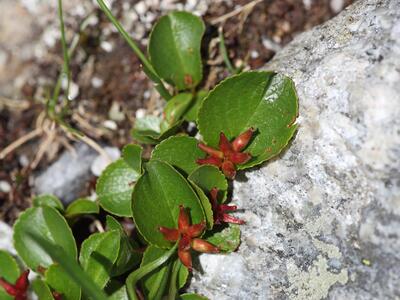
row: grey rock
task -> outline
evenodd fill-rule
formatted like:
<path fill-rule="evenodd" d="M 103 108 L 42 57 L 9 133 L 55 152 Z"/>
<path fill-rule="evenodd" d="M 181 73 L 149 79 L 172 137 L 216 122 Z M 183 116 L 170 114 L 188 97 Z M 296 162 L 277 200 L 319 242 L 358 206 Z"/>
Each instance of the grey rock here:
<path fill-rule="evenodd" d="M 74 200 L 78 197 L 91 175 L 90 169 L 93 162 L 99 154 L 87 145 L 82 143 L 80 143 L 75 146 L 75 152 L 66 151 L 60 156 L 58 160 L 49 167 L 35 179 L 34 188 L 36 194 L 53 194 L 58 197 L 66 204 Z"/>
<path fill-rule="evenodd" d="M 0 248 L 1 250 L 5 250 L 15 255 L 16 253 L 15 249 L 14 248 L 12 240 L 12 236 L 13 232 L 11 227 L 6 223 L 2 221 L 0 221 Z"/>
<path fill-rule="evenodd" d="M 233 200 L 245 211 L 236 215 L 248 221 L 242 227 L 242 242 L 237 252 L 229 255 L 200 255 L 200 262 L 205 274 L 194 273 L 189 289 L 214 299 L 400 299 L 400 61 L 400 2 L 396 0 L 368 0 L 357 2 L 332 20 L 299 36 L 279 53 L 265 68 L 282 72 L 293 78 L 296 84 L 300 101 L 299 131 L 290 146 L 277 158 L 256 169 L 246 172 L 234 182 Z"/>

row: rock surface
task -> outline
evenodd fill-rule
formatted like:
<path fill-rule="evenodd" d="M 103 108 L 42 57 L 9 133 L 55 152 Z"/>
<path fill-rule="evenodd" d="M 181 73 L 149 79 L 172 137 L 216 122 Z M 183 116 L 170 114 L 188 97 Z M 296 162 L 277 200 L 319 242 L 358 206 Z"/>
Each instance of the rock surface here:
<path fill-rule="evenodd" d="M 79 195 L 90 176 L 91 165 L 98 155 L 95 151 L 86 144 L 81 143 L 75 146 L 75 152 L 65 151 L 55 163 L 54 163 L 35 179 L 34 188 L 36 194 L 53 194 L 61 199 L 66 204 L 76 199 Z"/>
<path fill-rule="evenodd" d="M 300 128 L 290 147 L 278 158 L 257 169 L 247 172 L 234 183 L 234 200 L 245 212 L 239 216 L 248 221 L 242 228 L 242 243 L 237 252 L 229 255 L 202 255 L 199 259 L 205 274 L 195 274 L 189 289 L 214 299 L 398 299 L 400 295 L 400 61 L 400 2 L 396 0 L 370 0 L 358 2 L 327 23 L 299 36 L 278 54 L 266 68 L 282 72 L 293 78 L 296 84 L 300 101 Z"/>

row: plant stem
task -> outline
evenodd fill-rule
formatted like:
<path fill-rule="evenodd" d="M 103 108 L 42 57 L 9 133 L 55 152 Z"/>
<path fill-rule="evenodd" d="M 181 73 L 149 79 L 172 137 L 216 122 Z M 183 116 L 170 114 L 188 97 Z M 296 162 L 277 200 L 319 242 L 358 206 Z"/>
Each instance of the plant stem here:
<path fill-rule="evenodd" d="M 225 63 L 228 69 L 231 74 L 236 74 L 237 72 L 237 71 L 233 66 L 229 58 L 225 44 L 225 43 L 222 26 L 221 28 L 220 26 L 218 30 L 219 36 L 219 49 Z"/>
<path fill-rule="evenodd" d="M 143 69 L 146 74 L 154 83 L 156 89 L 163 98 L 168 101 L 172 96 L 165 87 L 160 77 L 158 76 L 149 60 L 146 57 L 137 45 L 114 16 L 103 0 L 97 0 L 97 2 L 103 11 L 119 32 L 141 61 L 143 65 Z"/>
<path fill-rule="evenodd" d="M 126 286 L 128 295 L 130 300 L 138 300 L 135 289 L 137 281 L 163 264 L 174 254 L 177 248 L 178 244 L 176 243 L 171 249 L 162 256 L 150 263 L 136 270 L 129 275 L 126 281 Z"/>
<path fill-rule="evenodd" d="M 182 266 L 182 264 L 180 260 L 178 259 L 176 260 L 175 260 L 172 271 L 171 279 L 170 284 L 168 296 L 167 300 L 174 300 L 176 299 L 177 289 L 177 284 L 178 286 L 177 280 L 179 271 Z"/>
<path fill-rule="evenodd" d="M 70 63 L 67 46 L 65 34 L 65 29 L 63 17 L 62 0 L 58 0 L 58 14 L 60 22 L 61 40 L 63 55 L 63 69 L 62 71 L 63 77 L 67 78 L 67 86 L 64 93 L 64 106 L 67 106 L 68 104 L 69 91 L 71 76 L 69 65 Z"/>
<path fill-rule="evenodd" d="M 60 73 L 57 79 L 56 84 L 53 91 L 53 95 L 47 104 L 47 110 L 52 118 L 58 123 L 58 119 L 62 119 L 62 114 L 64 114 L 68 106 L 64 106 L 61 113 L 61 116 L 57 117 L 55 113 L 55 107 L 60 93 L 62 80 L 65 75 L 64 69 L 65 69 L 64 63 L 63 69 Z M 78 45 L 81 34 L 84 29 L 89 25 L 89 20 L 92 14 L 88 14 L 82 22 L 79 28 L 79 32 L 74 37 L 67 52 L 66 56 L 63 47 L 64 62 L 67 56 L 68 63 L 67 68 L 69 71 L 69 63 L 70 59 L 74 53 Z M 62 41 L 63 46 L 66 45 L 65 38 L 63 43 Z M 68 89 L 70 84 L 70 79 L 68 82 Z M 68 96 L 69 92 L 67 89 L 66 93 Z M 67 105 L 69 103 L 67 100 Z M 62 18 L 61 20 L 63 25 Z M 63 42 L 63 37 L 62 40 Z M 64 29 L 64 25 L 63 26 Z"/>

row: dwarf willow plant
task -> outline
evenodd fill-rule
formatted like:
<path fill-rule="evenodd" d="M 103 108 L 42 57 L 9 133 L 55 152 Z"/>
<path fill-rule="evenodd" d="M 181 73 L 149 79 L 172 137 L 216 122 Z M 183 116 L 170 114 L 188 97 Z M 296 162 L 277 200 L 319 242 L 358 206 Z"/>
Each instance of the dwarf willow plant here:
<path fill-rule="evenodd" d="M 40 299 L 61 299 L 68 300 L 91 299 L 178 299 L 193 300 L 206 298 L 195 294 L 178 294 L 186 284 L 192 269 L 192 256 L 197 252 L 228 253 L 236 250 L 240 243 L 240 225 L 245 222 L 231 215 L 238 207 L 228 204 L 229 180 L 234 179 L 237 171 L 256 166 L 279 154 L 292 137 L 297 128 L 298 102 L 293 82 L 282 74 L 266 71 L 244 72 L 225 79 L 210 91 L 198 89 L 203 77 L 200 47 L 205 27 L 201 19 L 187 12 L 173 12 L 160 18 L 151 33 L 146 57 L 114 17 L 102 0 L 97 0 L 100 6 L 141 60 L 144 70 L 166 102 L 163 117 L 151 116 L 136 120 L 131 134 L 138 143 L 157 144 L 148 160 L 142 159 L 142 146 L 131 143 L 122 149 L 122 157 L 108 166 L 98 180 L 96 188 L 97 201 L 78 199 L 66 207 L 54 196 L 44 195 L 34 198 L 32 207 L 21 214 L 14 226 L 14 245 L 24 265 L 22 273 L 16 260 L 7 252 L 0 251 L 0 299 L 26 299 L 29 286 L 27 279 L 28 268 L 39 274 L 31 286 Z M 107 213 L 105 231 L 92 234 L 78 247 L 70 227 L 80 216 L 98 214 L 100 205 Z M 117 219 L 112 216 L 133 218 L 139 238 L 128 236 Z M 182 133 L 175 135 L 186 121 L 194 122 L 197 126 L 201 140 Z"/>

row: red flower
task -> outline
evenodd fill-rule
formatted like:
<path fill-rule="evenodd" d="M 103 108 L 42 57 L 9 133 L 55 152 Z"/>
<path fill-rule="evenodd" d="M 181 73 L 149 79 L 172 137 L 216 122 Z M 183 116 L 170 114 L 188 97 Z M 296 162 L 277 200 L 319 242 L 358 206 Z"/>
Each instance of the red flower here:
<path fill-rule="evenodd" d="M 211 195 L 210 201 L 212 206 L 214 219 L 214 223 L 217 224 L 221 224 L 222 222 L 229 223 L 239 224 L 243 224 L 246 222 L 242 220 L 232 216 L 226 213 L 227 212 L 231 212 L 237 210 L 237 206 L 231 205 L 229 205 L 219 204 L 217 199 L 218 189 L 216 188 L 212 188 L 210 192 L 210 197 Z"/>
<path fill-rule="evenodd" d="M 26 300 L 27 298 L 27 291 L 29 284 L 28 278 L 29 272 L 29 270 L 25 270 L 19 277 L 13 285 L 2 278 L 0 278 L 0 284 L 9 295 L 16 297 L 13 299 L 18 300 Z"/>
<path fill-rule="evenodd" d="M 175 242 L 179 240 L 178 245 L 178 255 L 182 263 L 191 271 L 192 269 L 192 260 L 190 250 L 191 249 L 195 250 L 199 252 L 212 253 L 219 253 L 219 248 L 201 239 L 197 238 L 204 231 L 205 227 L 205 223 L 204 221 L 198 224 L 190 225 L 189 218 L 184 208 L 181 204 L 180 211 L 178 221 L 178 229 L 173 229 L 162 226 L 159 227 L 160 232 L 163 234 L 165 239 L 172 242 Z"/>
<path fill-rule="evenodd" d="M 226 177 L 230 178 L 234 178 L 236 174 L 236 165 L 246 163 L 252 156 L 248 153 L 243 153 L 239 151 L 243 150 L 247 146 L 253 134 L 254 130 L 255 129 L 251 128 L 240 134 L 231 144 L 223 132 L 220 133 L 219 150 L 209 147 L 202 143 L 199 143 L 198 146 L 202 151 L 206 152 L 209 156 L 204 159 L 198 159 L 196 162 L 199 164 L 209 164 L 214 165 L 218 167 L 222 170 Z"/>

